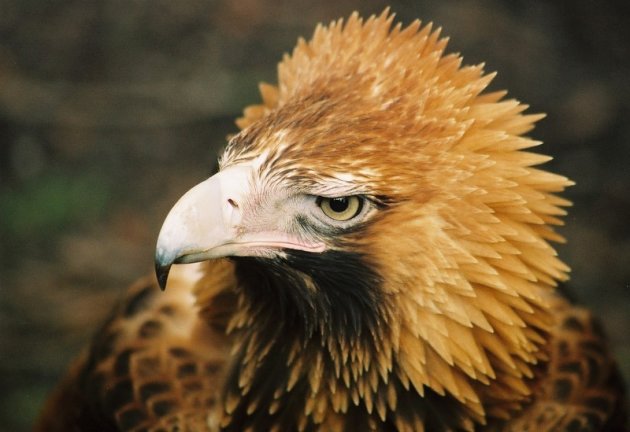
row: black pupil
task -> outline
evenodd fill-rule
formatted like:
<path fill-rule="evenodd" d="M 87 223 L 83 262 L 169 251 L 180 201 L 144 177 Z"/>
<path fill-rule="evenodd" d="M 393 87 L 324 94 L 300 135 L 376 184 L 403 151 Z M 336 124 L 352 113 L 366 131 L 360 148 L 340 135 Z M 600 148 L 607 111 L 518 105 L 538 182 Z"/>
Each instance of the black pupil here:
<path fill-rule="evenodd" d="M 349 205 L 349 201 L 348 198 L 342 197 L 340 198 L 332 198 L 330 201 L 330 207 L 334 212 L 339 213 L 343 212 L 347 209 Z"/>

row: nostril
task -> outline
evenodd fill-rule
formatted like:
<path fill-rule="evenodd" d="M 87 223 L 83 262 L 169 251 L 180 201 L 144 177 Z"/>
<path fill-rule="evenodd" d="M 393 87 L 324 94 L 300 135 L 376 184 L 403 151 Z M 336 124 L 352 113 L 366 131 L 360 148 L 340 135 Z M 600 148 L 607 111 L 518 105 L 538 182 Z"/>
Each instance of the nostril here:
<path fill-rule="evenodd" d="M 234 208 L 238 209 L 239 207 L 238 205 L 233 199 L 229 198 L 228 201 L 229 204 Z"/>

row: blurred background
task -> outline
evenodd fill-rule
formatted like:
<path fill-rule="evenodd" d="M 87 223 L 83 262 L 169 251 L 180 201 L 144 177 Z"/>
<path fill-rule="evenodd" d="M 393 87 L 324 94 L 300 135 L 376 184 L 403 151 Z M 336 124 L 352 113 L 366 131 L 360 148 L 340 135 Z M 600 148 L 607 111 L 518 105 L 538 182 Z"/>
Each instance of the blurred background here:
<path fill-rule="evenodd" d="M 573 269 L 572 289 L 579 301 L 591 307 L 602 319 L 627 380 L 630 375 L 630 35 L 626 2 L 481 0 L 433 1 L 327 0 L 323 1 L 219 0 L 0 0 L 0 390 L 0 431 L 28 431 L 45 396 L 130 282 L 151 270 L 154 244 L 161 223 L 170 206 L 184 191 L 209 175 L 226 135 L 236 130 L 233 120 L 245 105 L 259 101 L 257 82 L 275 82 L 276 63 L 300 35 L 309 36 L 317 22 L 328 22 L 358 9 L 364 16 L 381 11 L 388 3 L 405 24 L 417 17 L 439 24 L 451 38 L 449 51 L 463 52 L 466 63 L 486 62 L 486 70 L 500 72 L 491 87 L 510 90 L 510 95 L 531 104 L 531 111 L 549 113 L 531 135 L 546 142 L 539 150 L 555 157 L 550 167 L 578 182 L 566 195 L 575 202 L 563 232 L 570 240 L 560 253 Z"/>

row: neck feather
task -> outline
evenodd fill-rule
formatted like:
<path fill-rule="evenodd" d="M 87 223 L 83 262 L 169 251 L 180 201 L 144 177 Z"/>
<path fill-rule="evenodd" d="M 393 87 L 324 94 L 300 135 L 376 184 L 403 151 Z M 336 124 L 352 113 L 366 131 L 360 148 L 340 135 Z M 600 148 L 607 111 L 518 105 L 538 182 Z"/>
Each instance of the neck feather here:
<path fill-rule="evenodd" d="M 446 430 L 453 428 L 471 429 L 476 423 L 484 422 L 484 412 L 473 380 L 450 370 L 435 370 L 430 373 L 445 374 L 464 381 L 455 385 L 466 389 L 458 396 L 444 389 L 437 380 L 418 386 L 414 381 L 415 366 L 410 363 L 409 355 L 417 348 L 413 341 L 403 341 L 399 317 L 393 315 L 394 299 L 383 295 L 378 276 L 362 265 L 360 256 L 330 254 L 313 263 L 311 256 L 304 254 L 271 261 L 252 258 L 235 259 L 235 271 L 239 286 L 239 304 L 230 324 L 230 330 L 235 336 L 234 357 L 225 390 L 225 411 L 224 424 L 227 429 L 238 430 L 249 427 L 262 430 L 274 428 L 307 430 L 321 428 L 328 430 L 342 430 L 363 425 L 365 429 L 384 424 L 399 428 Z M 449 414 L 438 418 L 430 413 L 444 412 Z"/>

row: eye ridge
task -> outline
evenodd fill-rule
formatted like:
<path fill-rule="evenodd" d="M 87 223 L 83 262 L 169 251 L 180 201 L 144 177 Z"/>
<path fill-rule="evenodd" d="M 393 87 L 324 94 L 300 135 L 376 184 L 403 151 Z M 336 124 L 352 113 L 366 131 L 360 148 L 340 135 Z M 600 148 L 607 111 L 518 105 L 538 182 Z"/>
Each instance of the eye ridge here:
<path fill-rule="evenodd" d="M 364 202 L 364 198 L 356 195 L 350 195 L 352 196 L 334 197 L 318 197 L 316 202 L 326 216 L 337 221 L 346 221 L 358 215 L 362 210 Z"/>

